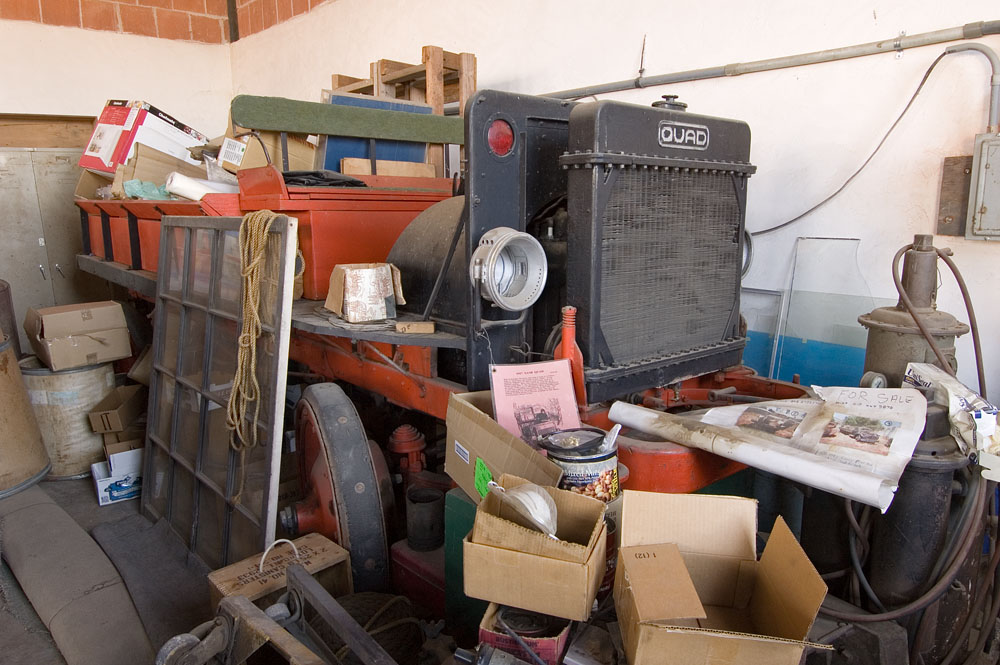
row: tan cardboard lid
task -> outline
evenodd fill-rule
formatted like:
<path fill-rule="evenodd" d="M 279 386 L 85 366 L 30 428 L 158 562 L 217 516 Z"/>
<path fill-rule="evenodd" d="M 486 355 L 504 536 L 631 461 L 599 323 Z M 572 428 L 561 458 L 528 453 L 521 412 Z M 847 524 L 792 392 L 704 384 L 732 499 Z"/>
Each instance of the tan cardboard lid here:
<path fill-rule="evenodd" d="M 540 485 L 557 486 L 562 476 L 562 469 L 522 440 L 502 427 L 491 417 L 493 412 L 492 396 L 490 390 L 470 393 L 453 393 L 449 398 L 447 415 L 448 447 L 449 454 L 446 463 L 446 471 L 478 505 L 482 498 L 473 485 L 477 465 L 482 465 L 491 477 L 497 478 L 506 473 Z"/>
<path fill-rule="evenodd" d="M 828 590 L 827 586 L 782 518 L 778 516 L 757 567 L 756 581 L 750 601 L 750 615 L 758 629 L 771 635 L 788 639 L 803 640 L 808 634 Z"/>
<path fill-rule="evenodd" d="M 681 552 L 730 557 L 756 561 L 757 504 L 755 500 L 738 497 L 694 494 L 672 494 L 626 490 L 623 499 L 620 530 L 622 547 L 668 543 L 675 543 Z"/>
<path fill-rule="evenodd" d="M 113 301 L 101 301 L 28 310 L 24 324 L 25 331 L 29 337 L 36 337 L 40 339 L 53 339 L 75 335 L 83 335 L 94 332 L 127 327 L 121 305 Z"/>
<path fill-rule="evenodd" d="M 665 544 L 624 547 L 619 552 L 619 565 L 623 567 L 624 585 L 631 587 L 637 622 L 662 621 L 676 619 L 699 619 L 707 616 L 694 585 L 689 576 L 679 550 L 675 544 Z"/>
<path fill-rule="evenodd" d="M 587 561 L 598 539 L 604 523 L 605 504 L 599 500 L 565 490 L 542 486 L 543 490 L 551 496 L 557 507 L 557 540 L 512 521 L 516 518 L 511 510 L 501 503 L 498 496 L 491 490 L 477 509 L 470 541 L 480 545 L 487 545 L 570 562 L 583 563 Z M 499 480 L 500 486 L 509 489 L 526 484 L 530 481 L 504 473 Z"/>
<path fill-rule="evenodd" d="M 196 178 L 207 178 L 205 166 L 197 166 L 144 144 L 138 142 L 135 147 L 135 153 L 127 163 L 117 167 L 111 191 L 113 199 L 127 199 L 123 186 L 124 182 L 135 179 L 161 185 L 166 182 L 166 177 L 172 172 L 178 172 L 184 175 Z"/>

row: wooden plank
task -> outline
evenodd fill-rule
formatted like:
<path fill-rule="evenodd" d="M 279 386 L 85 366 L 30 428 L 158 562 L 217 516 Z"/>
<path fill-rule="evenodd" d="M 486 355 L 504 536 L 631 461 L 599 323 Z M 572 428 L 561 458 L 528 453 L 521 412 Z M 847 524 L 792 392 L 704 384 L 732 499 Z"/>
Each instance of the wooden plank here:
<path fill-rule="evenodd" d="M 412 83 L 418 80 L 426 79 L 426 64 L 422 64 L 409 66 L 386 74 L 383 80 L 387 82 L 398 83 Z"/>
<path fill-rule="evenodd" d="M 477 64 L 475 55 L 471 53 L 462 53 L 460 56 L 461 63 L 460 67 L 458 87 L 459 87 L 458 96 L 460 115 L 464 115 L 467 102 L 474 95 L 477 85 Z"/>
<path fill-rule="evenodd" d="M 291 563 L 299 563 L 325 587 L 334 597 L 352 592 L 352 583 L 349 556 L 347 551 L 320 534 L 312 533 L 293 540 L 298 551 L 298 559 L 288 544 L 279 544 L 268 555 L 264 563 L 263 572 L 259 572 L 260 554 L 256 555 L 212 572 L 208 576 L 212 604 L 215 608 L 223 597 L 244 596 L 258 605 L 262 605 L 261 599 L 268 599 L 274 594 L 283 590 L 286 586 L 285 570 Z"/>
<path fill-rule="evenodd" d="M 370 63 L 370 71 L 373 89 L 372 95 L 379 97 L 395 98 L 395 85 L 391 83 L 387 83 L 383 78 L 381 72 L 381 61 L 378 61 Z"/>
<path fill-rule="evenodd" d="M 460 54 L 444 51 L 442 53 L 442 60 L 443 66 L 446 70 L 461 71 L 462 66 L 461 56 L 466 54 Z"/>
<path fill-rule="evenodd" d="M 401 333 L 414 334 L 425 334 L 434 333 L 435 329 L 435 323 L 432 321 L 412 321 L 408 322 L 396 322 L 396 331 Z"/>
<path fill-rule="evenodd" d="M 379 66 L 379 70 L 382 75 L 391 74 L 395 72 L 415 66 L 413 64 L 386 59 L 380 59 L 378 62 Z"/>
<path fill-rule="evenodd" d="M 432 113 L 443 116 L 444 108 L 444 85 L 443 81 L 444 75 L 443 49 L 435 46 L 424 46 L 422 50 L 422 61 L 426 68 L 425 102 L 432 108 Z M 428 162 L 434 165 L 436 174 L 443 177 L 445 173 L 444 168 L 444 146 L 439 144 L 428 145 Z"/>
<path fill-rule="evenodd" d="M 425 163 L 387 160 L 376 160 L 376 166 L 379 176 L 428 177 L 435 177 L 435 172 L 433 165 Z M 341 172 L 348 175 L 371 175 L 371 160 L 364 158 L 341 158 Z"/>
<path fill-rule="evenodd" d="M 398 140 L 431 143 L 460 144 L 464 142 L 464 127 L 461 118 L 376 109 L 370 109 L 285 99 L 276 97 L 263 97 L 239 95 L 231 103 L 231 114 L 234 124 L 252 129 L 296 133 Z"/>
<path fill-rule="evenodd" d="M 340 74 L 333 74 L 331 80 L 331 86 L 333 90 L 337 90 L 349 85 L 365 80 L 360 78 L 348 76 Z"/>
<path fill-rule="evenodd" d="M 942 235 L 960 236 L 964 237 L 968 211 L 973 157 L 970 155 L 947 157 L 943 161 L 942 178 L 939 199 L 939 207 L 937 223 L 937 234 Z"/>
<path fill-rule="evenodd" d="M 358 81 L 336 89 L 337 91 L 364 94 L 371 94 L 373 87 L 373 83 L 372 79 L 359 79 Z"/>
<path fill-rule="evenodd" d="M 93 131 L 94 117 L 82 116 L 32 115 L 26 114 L 0 114 L 0 147 L 39 148 L 75 148 L 84 149 Z"/>

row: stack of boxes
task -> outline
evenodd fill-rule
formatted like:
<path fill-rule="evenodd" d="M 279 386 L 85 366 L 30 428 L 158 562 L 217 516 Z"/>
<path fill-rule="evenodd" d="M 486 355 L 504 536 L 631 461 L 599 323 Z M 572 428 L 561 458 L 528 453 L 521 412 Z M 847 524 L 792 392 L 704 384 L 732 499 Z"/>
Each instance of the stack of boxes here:
<path fill-rule="evenodd" d="M 756 500 L 735 497 L 626 491 L 615 509 L 619 544 L 613 596 L 623 650 L 629 665 L 762 663 L 795 665 L 807 647 L 827 649 L 805 641 L 828 589 L 785 524 L 779 518 L 758 561 Z M 447 473 L 477 505 L 472 528 L 462 541 L 464 594 L 490 602 L 479 628 L 479 640 L 528 662 L 534 660 L 508 637 L 496 619 L 502 605 L 575 621 L 589 621 L 595 612 L 598 588 L 605 573 L 607 530 L 604 519 L 608 506 L 597 500 L 558 488 L 559 468 L 493 421 L 489 392 L 451 396 L 447 424 Z M 509 489 L 530 481 L 543 487 L 558 507 L 558 541 L 522 525 L 485 486 L 490 479 Z M 556 630 L 527 644 L 549 665 L 559 664 L 570 649 L 566 630 Z"/>

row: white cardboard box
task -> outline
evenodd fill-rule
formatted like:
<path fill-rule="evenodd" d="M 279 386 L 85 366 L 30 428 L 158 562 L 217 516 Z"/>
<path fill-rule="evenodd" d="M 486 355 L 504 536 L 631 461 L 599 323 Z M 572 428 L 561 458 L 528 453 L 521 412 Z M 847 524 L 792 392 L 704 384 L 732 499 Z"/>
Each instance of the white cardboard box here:
<path fill-rule="evenodd" d="M 142 477 L 143 448 L 128 450 L 110 455 L 108 461 L 98 462 L 91 465 L 91 471 L 99 504 L 102 506 L 117 502 L 140 498 L 141 491 Z"/>

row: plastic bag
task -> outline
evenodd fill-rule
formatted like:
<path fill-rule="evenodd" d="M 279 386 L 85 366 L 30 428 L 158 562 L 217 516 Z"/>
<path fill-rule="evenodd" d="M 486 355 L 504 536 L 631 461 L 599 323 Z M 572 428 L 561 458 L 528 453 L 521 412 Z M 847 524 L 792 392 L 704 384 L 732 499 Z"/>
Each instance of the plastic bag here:
<path fill-rule="evenodd" d="M 530 483 L 526 483 L 507 490 L 492 480 L 488 485 L 490 491 L 496 492 L 501 498 L 501 502 L 508 506 L 525 520 L 517 522 L 523 526 L 537 530 L 557 540 L 557 508 L 551 496 L 540 486 Z"/>

